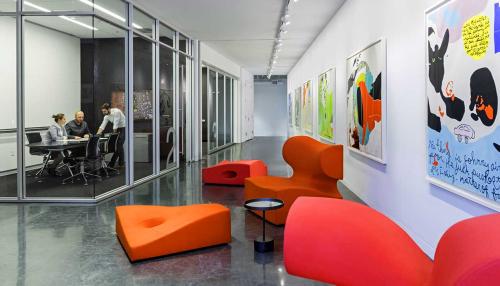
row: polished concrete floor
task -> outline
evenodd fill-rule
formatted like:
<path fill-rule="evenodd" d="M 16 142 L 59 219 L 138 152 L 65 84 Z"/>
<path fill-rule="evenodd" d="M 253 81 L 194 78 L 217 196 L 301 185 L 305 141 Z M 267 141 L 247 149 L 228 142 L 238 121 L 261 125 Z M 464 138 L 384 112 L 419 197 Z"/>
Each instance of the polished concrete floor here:
<path fill-rule="evenodd" d="M 243 188 L 237 187 L 205 186 L 201 184 L 200 171 L 201 167 L 214 164 L 225 159 L 260 159 L 266 162 L 272 175 L 290 175 L 290 170 L 281 157 L 281 147 L 284 140 L 280 138 L 262 137 L 243 144 L 237 144 L 210 156 L 203 162 L 191 164 L 151 182 L 139 186 L 132 190 L 97 205 L 87 206 L 39 204 L 0 204 L 0 285 L 209 285 L 324 285 L 316 282 L 288 275 L 283 265 L 283 227 L 266 227 L 268 233 L 275 238 L 276 248 L 275 252 L 257 256 L 253 249 L 253 239 L 261 233 L 261 220 L 243 209 Z M 232 242 L 228 245 L 159 258 L 147 261 L 131 264 L 127 258 L 116 237 L 114 209 L 118 205 L 135 204 L 184 205 L 205 202 L 218 202 L 231 208 Z M 355 200 L 359 199 L 339 184 L 345 199 Z"/>

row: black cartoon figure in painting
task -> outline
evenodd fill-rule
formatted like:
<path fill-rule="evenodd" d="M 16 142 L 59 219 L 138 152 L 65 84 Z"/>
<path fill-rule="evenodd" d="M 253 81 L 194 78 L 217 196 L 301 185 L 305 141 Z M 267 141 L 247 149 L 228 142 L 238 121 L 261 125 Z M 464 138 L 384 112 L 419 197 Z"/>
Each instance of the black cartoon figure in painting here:
<path fill-rule="evenodd" d="M 431 112 L 429 102 L 428 100 L 428 112 L 427 110 L 428 118 L 428 127 L 436 131 L 437 132 L 441 132 L 441 122 L 439 116 L 436 115 Z"/>
<path fill-rule="evenodd" d="M 496 143 L 493 143 L 494 146 L 499 153 L 500 151 L 500 145 Z"/>
<path fill-rule="evenodd" d="M 440 46 L 436 45 L 432 49 L 430 41 L 428 42 L 429 68 L 429 79 L 436 92 L 440 94 L 442 99 L 446 106 L 446 112 L 447 116 L 458 121 L 461 121 L 465 112 L 465 105 L 462 99 L 455 96 L 444 96 L 442 89 L 445 70 L 444 67 L 444 58 L 447 51 L 449 40 L 449 30 L 447 29 Z M 435 31 L 430 27 L 428 30 L 428 36 L 432 35 Z"/>
<path fill-rule="evenodd" d="M 476 121 L 480 119 L 485 126 L 492 126 L 496 119 L 498 104 L 498 99 L 495 82 L 489 68 L 482 68 L 475 71 L 471 76 L 470 82 L 471 98 L 469 108 L 472 112 L 475 106 L 475 112 L 471 113 L 472 119 Z"/>

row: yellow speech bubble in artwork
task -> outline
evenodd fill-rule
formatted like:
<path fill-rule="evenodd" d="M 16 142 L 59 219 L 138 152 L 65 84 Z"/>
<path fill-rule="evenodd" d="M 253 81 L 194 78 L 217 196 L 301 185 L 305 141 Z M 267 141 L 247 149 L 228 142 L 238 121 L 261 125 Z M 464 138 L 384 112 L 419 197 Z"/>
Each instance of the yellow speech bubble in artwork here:
<path fill-rule="evenodd" d="M 462 36 L 465 52 L 471 57 L 476 60 L 483 58 L 486 54 L 489 45 L 490 35 L 490 21 L 488 17 L 483 15 L 479 15 L 471 18 L 465 22 L 462 28 Z"/>

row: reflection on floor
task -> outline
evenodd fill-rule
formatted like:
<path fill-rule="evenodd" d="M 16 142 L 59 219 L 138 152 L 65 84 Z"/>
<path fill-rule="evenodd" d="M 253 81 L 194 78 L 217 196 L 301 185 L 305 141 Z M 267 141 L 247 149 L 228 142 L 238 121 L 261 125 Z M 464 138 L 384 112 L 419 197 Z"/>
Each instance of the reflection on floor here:
<path fill-rule="evenodd" d="M 88 178 L 88 185 L 86 186 L 81 178 L 77 178 L 72 182 L 70 181 L 65 184 L 62 184 L 63 179 L 70 176 L 68 172 L 61 172 L 60 176 L 51 176 L 45 173 L 42 177 L 35 177 L 36 170 L 28 172 L 26 179 L 26 189 L 27 197 L 50 197 L 73 198 L 91 198 L 122 186 L 125 185 L 125 168 L 121 167 L 117 167 L 119 173 L 109 171 L 109 178 L 103 173 L 100 174 L 102 178 Z M 17 196 L 16 189 L 16 174 L 12 174 L 4 177 L 0 177 L 0 183 L 3 183 L 0 187 L 0 197 L 13 197 Z M 152 163 L 134 163 L 134 173 L 137 178 L 142 178 L 152 174 Z M 3 182 L 8 186 L 4 187 Z"/>
<path fill-rule="evenodd" d="M 151 182 L 139 186 L 132 190 L 94 206 L 31 204 L 1 204 L 0 209 L 0 252 L 3 256 L 0 260 L 0 285 L 324 285 L 288 275 L 283 266 L 283 227 L 270 226 L 267 230 L 276 239 L 276 252 L 263 255 L 255 255 L 252 240 L 262 232 L 260 219 L 243 209 L 243 188 L 237 187 L 205 186 L 201 185 L 200 168 L 208 163 L 214 164 L 224 159 L 261 159 L 267 162 L 271 175 L 287 175 L 291 172 L 281 157 L 282 138 L 257 138 L 241 145 L 237 144 L 210 157 L 204 162 L 191 164 Z M 116 237 L 115 230 L 114 208 L 119 205 L 133 204 L 182 205 L 215 201 L 231 208 L 232 241 L 230 245 L 222 246 L 130 264 Z M 345 197 L 360 200 L 342 186 L 341 191 Z"/>

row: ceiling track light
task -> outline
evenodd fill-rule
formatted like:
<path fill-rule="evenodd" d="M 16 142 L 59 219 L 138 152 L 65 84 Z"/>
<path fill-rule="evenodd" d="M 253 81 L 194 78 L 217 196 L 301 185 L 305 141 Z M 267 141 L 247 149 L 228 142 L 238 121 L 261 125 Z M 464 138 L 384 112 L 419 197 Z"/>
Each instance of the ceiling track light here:
<path fill-rule="evenodd" d="M 278 54 L 281 50 L 281 48 L 283 45 L 283 41 L 282 36 L 286 34 L 288 32 L 286 28 L 287 28 L 287 26 L 291 24 L 290 18 L 289 7 L 290 1 L 285 8 L 280 18 L 280 25 L 276 36 L 274 40 L 275 42 L 272 52 L 271 57 L 269 61 L 267 77 L 270 78 L 272 74 L 273 70 L 275 64 L 277 64 Z M 294 0 L 295 3 L 299 0 Z"/>

